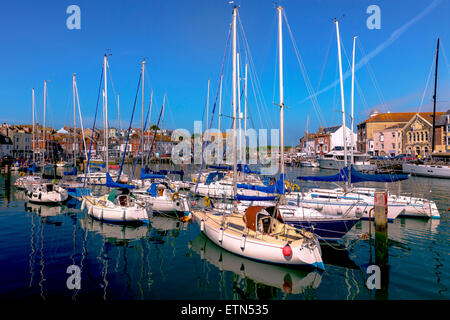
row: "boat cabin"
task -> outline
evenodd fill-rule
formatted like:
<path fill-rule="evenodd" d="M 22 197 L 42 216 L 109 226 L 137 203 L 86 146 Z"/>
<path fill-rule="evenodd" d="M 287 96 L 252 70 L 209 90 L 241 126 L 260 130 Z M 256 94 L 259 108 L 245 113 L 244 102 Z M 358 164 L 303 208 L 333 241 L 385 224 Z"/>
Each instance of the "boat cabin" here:
<path fill-rule="evenodd" d="M 270 234 L 274 231 L 276 226 L 279 222 L 284 223 L 278 210 L 277 210 L 275 214 L 276 207 L 250 206 L 245 212 L 244 219 L 247 228 L 251 230 L 256 232 L 260 232 L 264 234 Z"/>

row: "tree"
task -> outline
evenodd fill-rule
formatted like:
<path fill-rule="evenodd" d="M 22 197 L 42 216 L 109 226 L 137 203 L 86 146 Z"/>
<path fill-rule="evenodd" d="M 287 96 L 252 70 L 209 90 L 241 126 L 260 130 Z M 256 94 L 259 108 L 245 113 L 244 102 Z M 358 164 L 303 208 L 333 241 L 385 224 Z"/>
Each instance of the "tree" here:
<path fill-rule="evenodd" d="M 155 130 L 160 130 L 158 126 L 155 124 L 151 126 L 150 129 L 150 130 L 154 131 Z"/>

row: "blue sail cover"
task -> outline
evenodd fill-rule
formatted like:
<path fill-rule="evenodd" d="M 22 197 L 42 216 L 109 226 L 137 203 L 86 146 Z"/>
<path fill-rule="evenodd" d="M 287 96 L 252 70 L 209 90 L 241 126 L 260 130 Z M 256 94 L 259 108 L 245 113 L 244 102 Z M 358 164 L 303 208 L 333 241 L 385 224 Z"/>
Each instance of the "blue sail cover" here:
<path fill-rule="evenodd" d="M 157 195 L 157 185 L 160 183 L 152 183 L 149 189 L 147 189 L 147 193 L 151 195 L 152 197 L 156 197 Z"/>
<path fill-rule="evenodd" d="M 224 166 L 218 165 L 211 165 L 209 166 L 208 167 L 208 168 L 220 170 L 233 170 L 233 167 L 232 166 L 228 166 L 222 165 Z"/>
<path fill-rule="evenodd" d="M 237 171 L 243 172 L 247 174 L 252 174 L 250 173 L 257 174 L 261 174 L 261 172 L 256 170 L 251 170 L 249 166 L 245 164 L 245 165 L 242 166 L 242 164 L 237 164 Z"/>
<path fill-rule="evenodd" d="M 77 175 L 77 168 L 74 166 L 72 170 L 73 171 L 66 171 L 65 170 L 64 175 L 68 176 L 73 175 Z"/>
<path fill-rule="evenodd" d="M 284 194 L 285 190 L 284 188 L 284 184 L 283 180 L 277 180 L 275 184 L 276 185 L 268 186 L 251 185 L 245 184 L 237 184 L 237 188 L 241 189 L 252 190 L 258 191 L 271 194 Z"/>
<path fill-rule="evenodd" d="M 235 198 L 236 200 L 241 201 L 275 201 L 277 197 L 273 196 L 268 196 L 264 197 L 258 196 L 249 196 L 238 194 L 237 194 Z"/>
<path fill-rule="evenodd" d="M 241 184 L 237 184 L 237 188 L 242 189 L 249 190 L 253 190 L 268 193 L 275 193 L 276 191 L 276 190 L 275 186 L 261 186 L 255 185 Z"/>
<path fill-rule="evenodd" d="M 207 176 L 205 184 L 208 185 L 216 180 L 213 180 L 218 176 L 217 181 L 221 180 L 224 176 L 225 174 L 222 172 L 216 171 L 211 173 Z"/>
<path fill-rule="evenodd" d="M 165 175 L 158 174 L 154 174 L 146 173 L 146 171 L 143 167 L 141 170 L 140 178 L 141 180 L 148 179 L 164 179 L 165 177 Z"/>
<path fill-rule="evenodd" d="M 297 179 L 305 181 L 309 181 L 330 182 L 344 182 L 348 181 L 348 169 L 349 168 L 345 167 L 338 173 L 333 175 L 325 176 L 301 176 L 297 177 Z"/>
<path fill-rule="evenodd" d="M 365 174 L 355 170 L 353 166 L 351 166 L 351 182 L 354 183 L 371 181 L 378 182 L 392 182 L 404 180 L 408 179 L 409 176 L 404 174 L 369 174 Z M 311 181 L 334 182 L 345 182 L 349 181 L 348 167 L 344 167 L 338 174 L 327 176 L 300 176 L 296 178 L 305 181 Z"/>
<path fill-rule="evenodd" d="M 184 175 L 184 171 L 181 171 L 173 170 L 168 172 L 171 174 Z"/>
<path fill-rule="evenodd" d="M 135 188 L 135 186 L 130 184 L 123 184 L 115 182 L 113 180 L 109 174 L 110 173 L 106 173 L 106 185 L 107 187 L 116 188 L 120 188 L 131 189 Z"/>
<path fill-rule="evenodd" d="M 380 182 L 392 182 L 404 180 L 408 179 L 410 177 L 406 174 L 375 174 L 377 175 L 371 174 L 365 174 L 360 172 L 356 170 L 351 165 L 351 182 L 353 183 L 369 181 Z"/>
<path fill-rule="evenodd" d="M 28 173 L 29 172 L 33 172 L 34 173 L 36 169 L 36 165 L 34 162 L 31 168 L 27 168 Z"/>

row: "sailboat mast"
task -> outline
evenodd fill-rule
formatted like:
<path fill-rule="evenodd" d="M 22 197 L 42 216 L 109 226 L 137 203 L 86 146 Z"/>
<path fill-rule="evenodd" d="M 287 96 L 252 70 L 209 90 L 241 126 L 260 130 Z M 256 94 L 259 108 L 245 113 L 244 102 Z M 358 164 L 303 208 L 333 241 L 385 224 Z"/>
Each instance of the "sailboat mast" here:
<path fill-rule="evenodd" d="M 108 122 L 108 116 L 107 89 L 107 56 L 105 53 L 104 58 L 104 96 L 105 116 L 105 133 L 106 163 L 106 172 L 109 172 L 109 149 Z"/>
<path fill-rule="evenodd" d="M 218 124 L 218 129 L 220 135 L 221 133 L 221 117 L 222 99 L 222 89 L 223 73 L 220 78 L 220 84 L 219 101 L 219 107 Z"/>
<path fill-rule="evenodd" d="M 44 84 L 44 104 L 43 129 L 43 161 L 42 166 L 44 166 L 45 159 L 46 145 L 46 126 L 45 128 L 46 122 L 46 96 L 47 82 L 45 79 Z"/>
<path fill-rule="evenodd" d="M 436 108 L 436 100 L 437 82 L 438 62 L 439 48 L 439 44 L 440 40 L 438 37 L 437 45 L 435 69 L 435 83 L 434 87 L 433 104 L 433 118 L 432 145 L 432 153 L 434 152 L 435 148 L 435 128 Z"/>
<path fill-rule="evenodd" d="M 210 98 L 209 100 L 210 88 L 210 79 L 208 79 L 207 95 L 206 110 L 206 129 L 210 128 L 209 127 L 209 102 Z"/>
<path fill-rule="evenodd" d="M 248 84 L 247 77 L 248 65 L 246 62 L 245 67 L 245 73 L 244 92 L 244 137 L 246 137 L 247 131 L 247 82 Z"/>
<path fill-rule="evenodd" d="M 35 161 L 35 95 L 34 88 L 32 88 L 32 121 L 33 119 L 32 128 L 32 154 L 33 164 Z"/>
<path fill-rule="evenodd" d="M 118 123 L 119 143 L 119 158 L 122 158 L 122 154 L 121 143 L 122 142 L 121 135 L 121 130 L 120 113 L 120 94 L 117 94 L 117 99 L 118 117 Z"/>
<path fill-rule="evenodd" d="M 150 106 L 148 122 L 148 128 L 150 129 L 147 129 L 149 134 L 148 135 L 148 139 L 147 141 L 149 150 L 151 149 L 150 142 L 150 134 L 151 128 L 150 130 L 151 124 L 151 117 L 152 111 L 153 95 L 153 91 L 152 89 L 150 100 Z M 148 154 L 147 152 L 146 161 L 148 164 Z M 143 149 L 144 151 L 144 147 L 143 145 Z"/>
<path fill-rule="evenodd" d="M 239 142 L 239 146 L 238 150 L 239 154 L 239 160 L 241 163 L 242 159 L 242 139 L 241 118 L 241 93 L 240 84 L 241 80 L 240 71 L 240 55 L 241 54 L 237 53 L 237 90 L 238 98 L 237 96 L 238 112 L 238 122 Z"/>
<path fill-rule="evenodd" d="M 342 116 L 343 136 L 344 158 L 344 166 L 347 167 L 347 155 L 346 136 L 346 132 L 345 111 L 344 91 L 343 82 L 343 75 L 342 70 L 341 51 L 340 38 L 339 29 L 339 23 L 337 19 L 335 19 L 335 22 L 337 34 L 338 56 L 339 63 L 340 83 L 341 98 L 342 112 Z"/>
<path fill-rule="evenodd" d="M 237 195 L 237 136 L 236 132 L 237 126 L 236 127 L 237 113 L 237 103 L 236 80 L 236 55 L 237 53 L 236 46 L 237 48 L 236 30 L 237 7 L 234 7 L 233 12 L 233 20 L 232 24 L 233 30 L 232 60 L 232 95 L 233 117 L 233 191 L 234 195 Z M 234 202 L 234 212 L 237 209 L 236 202 Z"/>
<path fill-rule="evenodd" d="M 142 103 L 141 130 L 141 142 L 142 148 L 144 145 L 144 104 L 145 100 L 144 93 L 144 87 L 145 67 L 145 59 L 143 59 L 142 64 L 142 69 L 141 74 L 142 72 Z M 141 156 L 141 162 L 142 168 L 144 165 L 144 154 L 142 151 Z"/>
<path fill-rule="evenodd" d="M 279 100 L 280 112 L 280 149 L 281 153 L 280 156 L 281 172 L 283 183 L 284 183 L 285 174 L 284 157 L 284 97 L 283 74 L 283 49 L 282 26 L 282 11 L 284 7 L 280 6 L 277 8 L 278 12 L 278 36 L 279 58 L 279 96 L 280 102 Z"/>
<path fill-rule="evenodd" d="M 354 126 L 354 91 L 355 71 L 355 44 L 357 36 L 354 36 L 353 40 L 353 44 L 352 65 L 352 72 L 351 93 L 351 164 L 355 163 L 354 162 L 353 150 L 354 140 L 354 136 L 353 132 Z M 349 180 L 351 177 L 351 175 L 349 175 Z"/>
<path fill-rule="evenodd" d="M 73 77 L 73 118 L 74 124 L 73 128 L 74 132 L 73 149 L 73 165 L 75 168 L 76 164 L 76 93 L 75 89 L 76 83 L 76 75 L 74 72 Z"/>

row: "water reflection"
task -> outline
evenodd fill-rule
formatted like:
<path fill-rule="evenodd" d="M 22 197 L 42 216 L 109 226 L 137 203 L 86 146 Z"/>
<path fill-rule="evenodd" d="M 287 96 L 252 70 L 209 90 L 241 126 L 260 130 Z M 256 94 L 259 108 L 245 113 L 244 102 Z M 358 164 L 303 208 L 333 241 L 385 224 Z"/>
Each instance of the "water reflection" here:
<path fill-rule="evenodd" d="M 217 246 L 200 233 L 190 244 L 192 250 L 201 256 L 200 258 L 207 261 L 218 268 L 221 272 L 230 270 L 233 274 L 233 290 L 235 294 L 235 298 L 244 299 L 265 299 L 276 298 L 280 293 L 285 294 L 302 294 L 310 296 L 312 291 L 314 291 L 320 284 L 322 277 L 320 273 L 316 271 L 310 271 L 263 263 L 258 262 L 241 257 L 231 253 Z"/>
<path fill-rule="evenodd" d="M 119 224 L 113 224 L 100 221 L 94 219 L 87 215 L 85 215 L 84 218 L 80 219 L 81 228 L 90 232 L 101 234 L 105 238 L 107 242 L 119 246 L 126 246 L 132 241 L 147 237 L 149 234 L 149 227 L 145 225 L 134 226 Z"/>

